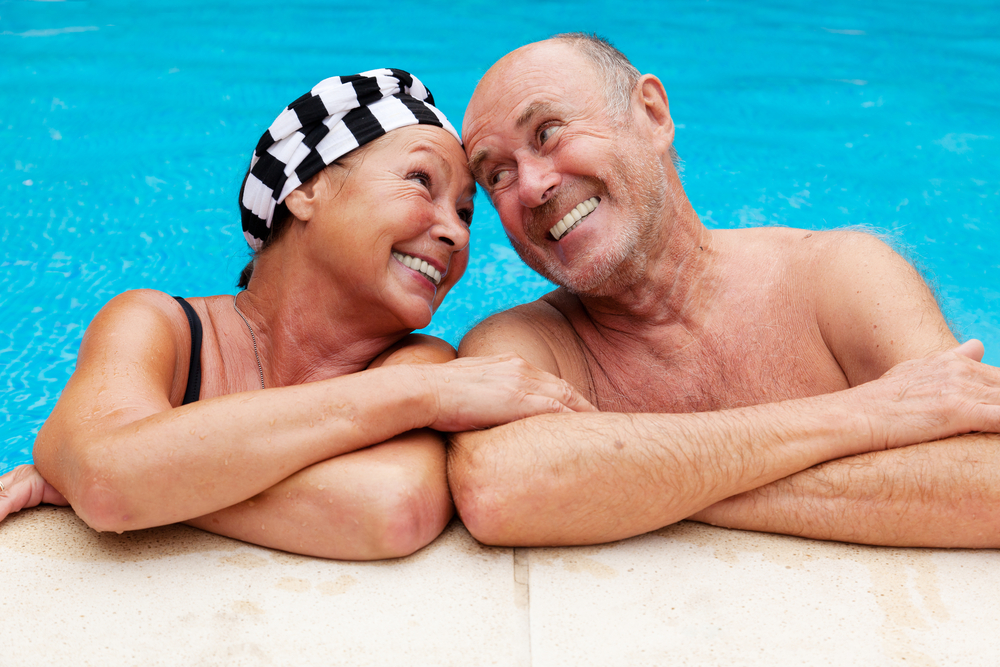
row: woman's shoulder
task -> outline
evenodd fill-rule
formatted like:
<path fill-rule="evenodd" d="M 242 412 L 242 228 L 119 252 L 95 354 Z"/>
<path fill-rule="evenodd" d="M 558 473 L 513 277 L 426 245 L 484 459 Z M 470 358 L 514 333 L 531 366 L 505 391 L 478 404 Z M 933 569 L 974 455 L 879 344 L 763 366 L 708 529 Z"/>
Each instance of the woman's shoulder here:
<path fill-rule="evenodd" d="M 176 298 L 162 291 L 151 289 L 134 289 L 119 294 L 111 299 L 100 312 L 109 311 L 113 313 L 138 312 L 146 311 L 150 313 L 164 313 L 169 314 L 175 311 L 182 312 Z"/>
<path fill-rule="evenodd" d="M 82 343 L 81 352 L 85 352 L 92 347 L 112 347 L 123 352 L 127 350 L 156 349 L 171 350 L 190 347 L 191 332 L 187 316 L 178 301 L 168 294 L 153 289 L 138 289 L 124 292 L 112 298 L 97 314 L 88 327 Z"/>

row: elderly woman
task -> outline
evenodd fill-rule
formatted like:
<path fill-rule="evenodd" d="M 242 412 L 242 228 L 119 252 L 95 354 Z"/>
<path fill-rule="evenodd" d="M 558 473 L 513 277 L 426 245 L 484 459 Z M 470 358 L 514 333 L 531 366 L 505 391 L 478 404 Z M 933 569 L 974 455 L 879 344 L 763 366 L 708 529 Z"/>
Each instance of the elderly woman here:
<path fill-rule="evenodd" d="M 568 384 L 511 358 L 454 360 L 454 350 L 443 341 L 410 333 L 424 326 L 466 267 L 475 188 L 458 136 L 421 82 L 404 71 L 385 69 L 325 80 L 283 110 L 258 143 L 240 197 L 244 231 L 256 255 L 242 276 L 240 294 L 183 299 L 144 289 L 117 296 L 97 315 L 83 338 L 76 370 L 35 442 L 35 466 L 23 466 L 0 478 L 0 516 L 43 502 L 69 505 L 95 530 L 117 532 L 179 522 L 268 547 L 331 558 L 372 559 L 409 554 L 435 539 L 452 515 L 441 432 L 481 428 L 544 412 L 592 409 Z"/>

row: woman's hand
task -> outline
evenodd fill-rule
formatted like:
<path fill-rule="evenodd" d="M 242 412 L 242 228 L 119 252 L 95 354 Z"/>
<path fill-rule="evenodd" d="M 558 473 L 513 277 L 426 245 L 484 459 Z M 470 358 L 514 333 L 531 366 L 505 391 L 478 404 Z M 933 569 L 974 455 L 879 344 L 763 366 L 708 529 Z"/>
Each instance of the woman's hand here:
<path fill-rule="evenodd" d="M 441 364 L 414 367 L 418 376 L 436 396 L 437 417 L 429 426 L 437 430 L 452 432 L 486 428 L 545 413 L 591 411 L 597 411 L 569 382 L 536 368 L 515 354 L 492 357 L 467 357 Z"/>
<path fill-rule="evenodd" d="M 34 465 L 21 465 L 4 475 L 0 476 L 0 483 L 5 488 L 0 493 L 0 522 L 9 514 L 41 504 L 65 505 L 69 504 L 62 494 L 47 482 L 36 469 Z"/>

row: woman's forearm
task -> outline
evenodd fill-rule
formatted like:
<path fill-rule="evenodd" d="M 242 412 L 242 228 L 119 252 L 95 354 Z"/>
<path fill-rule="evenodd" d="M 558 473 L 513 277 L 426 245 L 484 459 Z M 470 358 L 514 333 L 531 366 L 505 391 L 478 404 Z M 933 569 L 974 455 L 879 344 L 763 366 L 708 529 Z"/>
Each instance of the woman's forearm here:
<path fill-rule="evenodd" d="M 400 433 L 426 426 L 433 420 L 434 402 L 414 368 L 397 366 L 372 370 L 309 384 L 223 396 L 137 418 L 124 409 L 90 424 L 60 413 L 60 407 L 39 434 L 35 451 L 36 463 L 42 474 L 60 490 L 84 519 L 96 529 L 120 531 L 170 523 L 208 514 L 254 496 L 307 466 L 384 441 Z M 108 423 L 117 417 L 119 425 Z"/>
<path fill-rule="evenodd" d="M 202 529 L 249 542 L 296 553 L 328 558 L 363 560 L 406 556 L 431 542 L 446 526 L 453 510 L 445 473 L 445 455 L 442 435 L 427 428 L 398 435 L 386 442 L 317 463 L 294 474 L 259 494 L 237 504 L 187 522 Z"/>

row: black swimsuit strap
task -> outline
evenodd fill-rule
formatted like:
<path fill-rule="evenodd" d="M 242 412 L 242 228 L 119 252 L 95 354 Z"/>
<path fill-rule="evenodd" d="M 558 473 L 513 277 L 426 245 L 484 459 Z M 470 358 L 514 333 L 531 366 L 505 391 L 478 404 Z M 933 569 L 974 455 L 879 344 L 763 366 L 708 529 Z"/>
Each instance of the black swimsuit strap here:
<path fill-rule="evenodd" d="M 202 340 L 202 325 L 199 317 L 190 304 L 182 297 L 174 296 L 183 309 L 187 317 L 191 333 L 191 353 L 189 365 L 189 371 L 185 393 L 182 405 L 190 404 L 197 401 L 200 397 L 201 379 L 200 355 Z"/>

